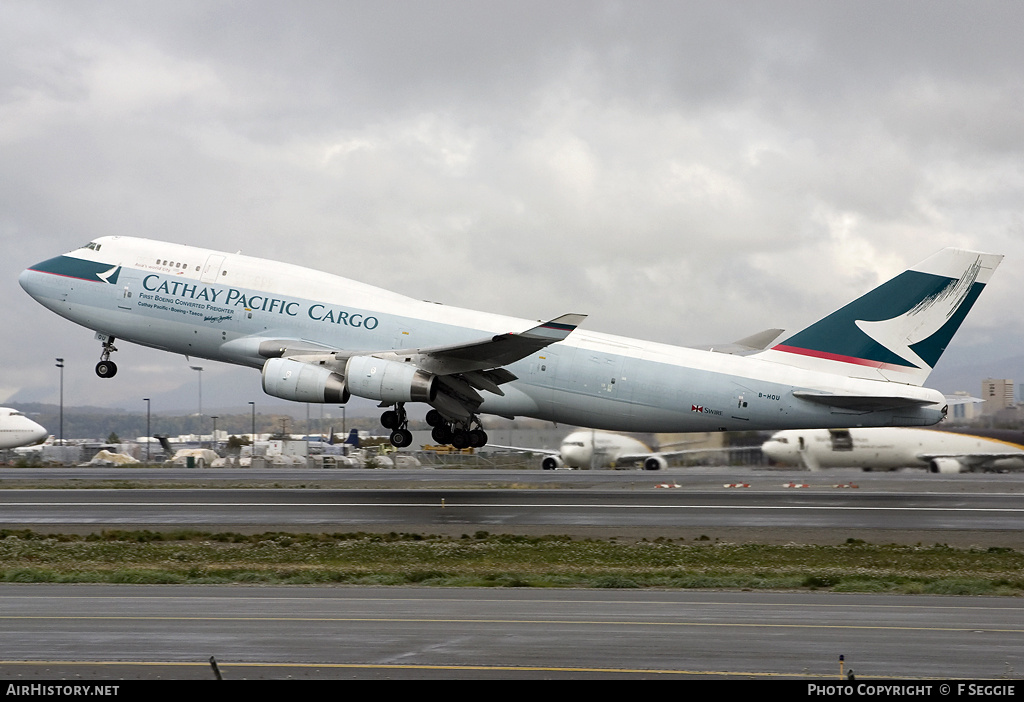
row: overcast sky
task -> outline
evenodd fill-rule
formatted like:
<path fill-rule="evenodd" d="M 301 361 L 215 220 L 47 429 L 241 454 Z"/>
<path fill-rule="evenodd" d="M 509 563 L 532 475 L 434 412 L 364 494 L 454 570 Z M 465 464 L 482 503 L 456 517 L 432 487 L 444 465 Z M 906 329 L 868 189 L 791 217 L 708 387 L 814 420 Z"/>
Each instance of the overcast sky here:
<path fill-rule="evenodd" d="M 1024 233 L 1024 2 L 845 2 L 443 1 L 58 2 L 3 0 L 0 5 L 0 278 L 5 326 L 0 401 L 57 401 L 56 355 L 66 358 L 65 403 L 141 408 L 144 395 L 184 407 L 195 397 L 196 376 L 182 357 L 120 344 L 118 377 L 102 382 L 92 373 L 101 349 L 91 333 L 39 307 L 16 283 L 21 269 L 103 235 L 133 235 L 247 253 L 328 270 L 416 297 L 534 319 L 581 311 L 592 330 L 685 345 L 731 341 L 768 327 L 801 328 L 946 245 L 968 247 L 1007 255 L 929 384 L 953 392 L 952 370 L 977 361 L 979 376 L 1013 377 L 1020 364 Z M 257 372 L 205 362 L 204 405 L 264 401 Z"/>

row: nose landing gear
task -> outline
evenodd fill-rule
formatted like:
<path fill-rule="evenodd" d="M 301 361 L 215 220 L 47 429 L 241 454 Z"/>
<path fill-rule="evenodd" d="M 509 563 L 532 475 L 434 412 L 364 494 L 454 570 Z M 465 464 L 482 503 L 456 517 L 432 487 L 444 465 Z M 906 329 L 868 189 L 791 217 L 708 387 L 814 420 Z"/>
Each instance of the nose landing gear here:
<path fill-rule="evenodd" d="M 101 359 L 95 368 L 96 374 L 101 378 L 112 378 L 117 372 L 117 365 L 113 362 L 109 360 L 111 353 L 117 350 L 114 345 L 115 337 L 106 337 L 103 341 Z"/>

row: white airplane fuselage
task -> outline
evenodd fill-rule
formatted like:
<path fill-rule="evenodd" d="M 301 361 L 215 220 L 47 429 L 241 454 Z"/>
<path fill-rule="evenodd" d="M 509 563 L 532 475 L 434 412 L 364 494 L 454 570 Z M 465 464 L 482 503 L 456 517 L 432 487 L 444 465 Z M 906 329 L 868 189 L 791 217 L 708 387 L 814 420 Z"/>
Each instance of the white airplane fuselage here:
<path fill-rule="evenodd" d="M 559 451 L 562 462 L 567 466 L 573 468 L 588 468 L 617 467 L 619 457 L 625 455 L 636 455 L 651 453 L 651 449 L 642 442 L 631 437 L 614 433 L 584 430 L 571 433 L 563 439 Z"/>
<path fill-rule="evenodd" d="M 0 408 L 0 449 L 9 449 L 36 444 L 45 440 L 50 435 L 46 429 L 23 414 L 10 408 Z"/>
<path fill-rule="evenodd" d="M 41 263 L 21 273 L 20 284 L 36 300 L 59 315 L 100 334 L 175 353 L 262 369 L 267 362 L 267 341 L 282 339 L 350 353 L 375 353 L 446 345 L 517 332 L 534 326 L 536 322 L 422 301 L 335 275 L 275 261 L 176 244 L 125 237 L 103 237 L 86 247 Z M 937 391 L 910 384 L 887 382 L 792 366 L 770 360 L 697 350 L 576 329 L 566 338 L 505 366 L 517 379 L 501 384 L 502 395 L 486 391 L 478 412 L 510 417 L 523 416 L 611 431 L 678 432 L 854 426 L 932 425 L 944 417 L 944 397 Z M 897 396 L 911 401 L 898 409 L 842 408 L 808 400 L 805 395 Z"/>
<path fill-rule="evenodd" d="M 1024 468 L 1024 435 L 1019 432 L 992 432 L 992 436 L 923 428 L 855 428 L 845 429 L 786 430 L 775 433 L 762 447 L 763 453 L 777 463 L 788 465 L 802 465 L 811 469 L 853 467 L 868 470 L 893 470 L 906 467 L 929 469 L 933 472 L 956 473 L 983 468 L 989 470 L 1019 470 Z"/>

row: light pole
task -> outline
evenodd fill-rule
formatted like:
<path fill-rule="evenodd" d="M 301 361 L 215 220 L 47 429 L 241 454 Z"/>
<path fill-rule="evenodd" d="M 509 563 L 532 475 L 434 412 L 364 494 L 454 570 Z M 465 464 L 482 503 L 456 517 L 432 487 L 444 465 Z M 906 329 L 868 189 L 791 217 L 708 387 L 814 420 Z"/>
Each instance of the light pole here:
<path fill-rule="evenodd" d="M 213 423 L 213 433 L 211 437 L 211 447 L 216 453 L 216 425 L 218 416 L 211 416 Z"/>
<path fill-rule="evenodd" d="M 60 390 L 59 433 L 60 445 L 64 446 L 63 425 L 63 380 L 64 358 L 56 358 L 56 367 L 59 368 L 60 382 Z M 63 459 L 63 452 L 62 455 L 62 461 Z"/>
<path fill-rule="evenodd" d="M 202 401 L 201 382 L 203 367 L 195 366 L 190 366 L 191 369 L 198 372 L 198 413 L 201 418 L 202 415 Z"/>
<path fill-rule="evenodd" d="M 248 404 L 250 404 L 251 408 L 252 417 L 251 434 L 250 438 L 251 442 L 251 447 L 255 445 L 255 401 L 249 401 Z"/>
<path fill-rule="evenodd" d="M 150 447 L 151 439 L 150 416 L 151 401 L 150 398 L 143 398 L 147 405 L 147 428 L 146 433 L 147 435 L 146 448 L 147 446 L 146 459 L 147 466 L 150 462 Z"/>
<path fill-rule="evenodd" d="M 197 366 L 190 366 L 190 368 L 198 373 L 198 405 L 199 429 L 198 434 L 200 438 L 200 444 L 201 446 L 202 424 L 202 382 L 201 382 L 203 367 Z"/>

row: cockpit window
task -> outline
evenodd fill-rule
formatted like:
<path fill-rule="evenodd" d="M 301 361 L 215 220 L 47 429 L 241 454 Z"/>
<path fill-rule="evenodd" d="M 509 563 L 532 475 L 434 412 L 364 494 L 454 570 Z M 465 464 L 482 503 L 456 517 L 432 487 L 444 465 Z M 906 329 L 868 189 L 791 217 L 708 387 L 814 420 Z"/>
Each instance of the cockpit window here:
<path fill-rule="evenodd" d="M 89 250 L 99 251 L 101 247 L 101 245 L 94 242 L 89 242 L 88 244 L 81 248 L 91 249 Z"/>

